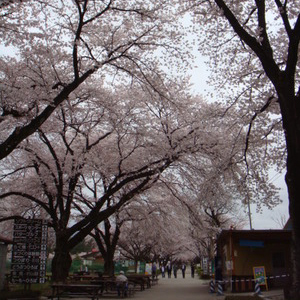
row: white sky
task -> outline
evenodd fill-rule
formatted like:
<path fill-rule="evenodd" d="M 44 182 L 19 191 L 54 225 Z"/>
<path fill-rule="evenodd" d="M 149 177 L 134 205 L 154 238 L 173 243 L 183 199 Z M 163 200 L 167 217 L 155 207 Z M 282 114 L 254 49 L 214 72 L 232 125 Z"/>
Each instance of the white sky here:
<path fill-rule="evenodd" d="M 283 228 L 278 224 L 283 223 L 279 221 L 283 218 L 287 221 L 289 216 L 288 211 L 288 197 L 287 188 L 284 179 L 284 173 L 280 176 L 276 176 L 275 180 L 269 180 L 276 186 L 282 188 L 279 194 L 280 198 L 283 202 L 272 210 L 264 209 L 261 215 L 255 212 L 255 207 L 251 206 L 252 212 L 252 225 L 253 229 L 279 229 Z M 249 229 L 249 225 L 248 227 L 247 229 Z"/>

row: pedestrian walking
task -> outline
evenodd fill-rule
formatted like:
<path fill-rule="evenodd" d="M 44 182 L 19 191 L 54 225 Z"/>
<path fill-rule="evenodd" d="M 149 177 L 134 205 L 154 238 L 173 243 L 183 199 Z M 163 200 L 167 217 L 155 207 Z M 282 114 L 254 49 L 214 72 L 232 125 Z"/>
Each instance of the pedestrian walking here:
<path fill-rule="evenodd" d="M 185 278 L 185 276 L 186 266 L 184 262 L 181 267 L 182 273 L 182 277 Z"/>
<path fill-rule="evenodd" d="M 153 262 L 152 267 L 152 279 L 158 278 L 157 277 L 157 267 L 155 262 Z"/>
<path fill-rule="evenodd" d="M 162 278 L 165 278 L 165 268 L 163 264 L 161 267 L 161 270 Z"/>
<path fill-rule="evenodd" d="M 176 279 L 177 277 L 177 272 L 178 268 L 176 264 L 174 264 L 173 267 L 173 274 Z"/>
<path fill-rule="evenodd" d="M 195 266 L 193 262 L 191 264 L 191 277 L 194 278 L 195 268 Z"/>
<path fill-rule="evenodd" d="M 171 264 L 172 263 L 168 262 L 167 267 L 168 278 L 171 278 L 172 268 Z"/>

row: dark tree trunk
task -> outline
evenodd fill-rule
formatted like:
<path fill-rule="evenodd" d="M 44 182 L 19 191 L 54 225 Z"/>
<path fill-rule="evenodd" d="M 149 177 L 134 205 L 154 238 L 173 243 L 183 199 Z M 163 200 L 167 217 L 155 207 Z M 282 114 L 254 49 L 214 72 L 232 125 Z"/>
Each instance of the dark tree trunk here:
<path fill-rule="evenodd" d="M 113 276 L 114 274 L 114 262 L 113 258 L 114 256 L 114 252 L 107 251 L 109 252 L 107 254 L 105 258 L 104 256 L 104 274 L 106 274 L 110 276 Z"/>
<path fill-rule="evenodd" d="M 52 281 L 57 282 L 65 282 L 67 279 L 72 262 L 72 259 L 70 254 L 69 249 L 66 245 L 67 245 L 67 241 L 64 239 L 57 239 L 54 257 L 52 261 Z"/>
<path fill-rule="evenodd" d="M 114 256 L 117 244 L 119 239 L 120 233 L 120 227 L 121 225 L 116 224 L 115 232 L 111 232 L 111 225 L 109 219 L 104 220 L 104 232 L 102 232 L 99 228 L 95 228 L 95 233 L 90 233 L 90 234 L 95 240 L 97 244 L 99 250 L 104 260 L 104 274 L 111 276 L 115 275 L 114 274 Z"/>
<path fill-rule="evenodd" d="M 138 270 L 137 271 L 138 266 L 138 262 L 135 258 L 134 262 L 134 266 L 135 272 L 136 274 Z"/>
<path fill-rule="evenodd" d="M 300 299 L 300 217 L 299 219 L 300 213 L 300 95 L 294 95 L 294 89 L 293 78 L 284 78 L 286 79 L 281 81 L 280 88 L 276 90 L 278 92 L 281 111 L 283 119 L 283 126 L 285 134 L 287 150 L 287 170 L 285 178 L 288 190 L 289 200 L 289 212 L 292 225 L 292 238 L 290 279 L 292 286 L 288 288 L 289 292 L 289 299 L 298 300 Z"/>
<path fill-rule="evenodd" d="M 291 278 L 292 286 L 290 290 L 291 298 L 289 299 L 300 300 L 300 89 L 298 80 L 295 81 L 297 69 L 299 51 L 300 33 L 300 14 L 292 27 L 286 7 L 287 1 L 274 1 L 278 8 L 282 9 L 280 13 L 288 39 L 286 58 L 285 66 L 279 64 L 274 58 L 274 54 L 276 49 L 272 49 L 272 45 L 269 40 L 266 18 L 266 8 L 265 1 L 255 1 L 257 12 L 257 23 L 260 27 L 262 41 L 258 42 L 257 37 L 251 35 L 244 25 L 238 21 L 234 11 L 229 8 L 227 1 L 221 0 L 214 0 L 218 7 L 222 10 L 230 25 L 238 36 L 249 46 L 259 59 L 266 74 L 271 81 L 276 90 L 278 96 L 286 141 L 287 153 L 287 166 L 286 181 L 289 197 L 289 210 L 291 222 L 293 227 L 292 238 L 292 257 Z M 297 95 L 294 94 L 298 88 Z M 295 89 L 295 82 L 298 86 Z"/>
<path fill-rule="evenodd" d="M 291 288 L 290 299 L 299 300 L 300 298 L 300 222 L 299 218 L 300 214 L 300 186 L 299 188 L 300 180 L 300 164 L 298 163 L 298 169 L 296 173 L 292 174 L 288 171 L 286 177 L 286 181 L 288 186 L 289 196 L 289 210 L 291 222 L 293 227 L 292 236 L 291 259 L 291 280 L 292 286 Z"/>
<path fill-rule="evenodd" d="M 298 123 L 294 123 L 294 129 L 286 131 L 287 139 L 287 164 L 286 183 L 288 188 L 289 200 L 289 212 L 293 230 L 292 231 L 292 238 L 291 261 L 291 281 L 292 285 L 290 299 L 300 299 L 300 216 L 300 148 L 300 133 L 299 131 L 300 127 Z"/>

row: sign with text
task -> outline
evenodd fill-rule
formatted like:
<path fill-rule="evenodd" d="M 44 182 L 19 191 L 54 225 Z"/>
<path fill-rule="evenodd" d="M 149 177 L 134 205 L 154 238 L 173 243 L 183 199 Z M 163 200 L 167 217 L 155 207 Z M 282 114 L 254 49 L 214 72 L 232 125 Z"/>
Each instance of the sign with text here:
<path fill-rule="evenodd" d="M 12 283 L 45 283 L 47 248 L 47 221 L 39 219 L 21 219 L 19 220 L 15 220 L 14 227 L 11 272 Z"/>
<path fill-rule="evenodd" d="M 257 267 L 253 267 L 254 280 L 260 285 L 265 285 L 266 287 L 266 289 L 268 289 L 267 284 L 265 269 L 265 267 L 263 266 L 259 266 Z"/>

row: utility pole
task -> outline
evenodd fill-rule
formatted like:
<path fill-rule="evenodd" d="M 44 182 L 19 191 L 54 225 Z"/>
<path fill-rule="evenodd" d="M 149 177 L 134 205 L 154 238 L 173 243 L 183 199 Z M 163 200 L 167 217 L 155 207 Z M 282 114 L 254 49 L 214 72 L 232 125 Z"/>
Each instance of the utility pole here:
<path fill-rule="evenodd" d="M 248 196 L 247 198 L 248 212 L 249 219 L 250 229 L 250 230 L 254 229 L 252 227 L 251 212 L 250 205 L 250 200 Z"/>

